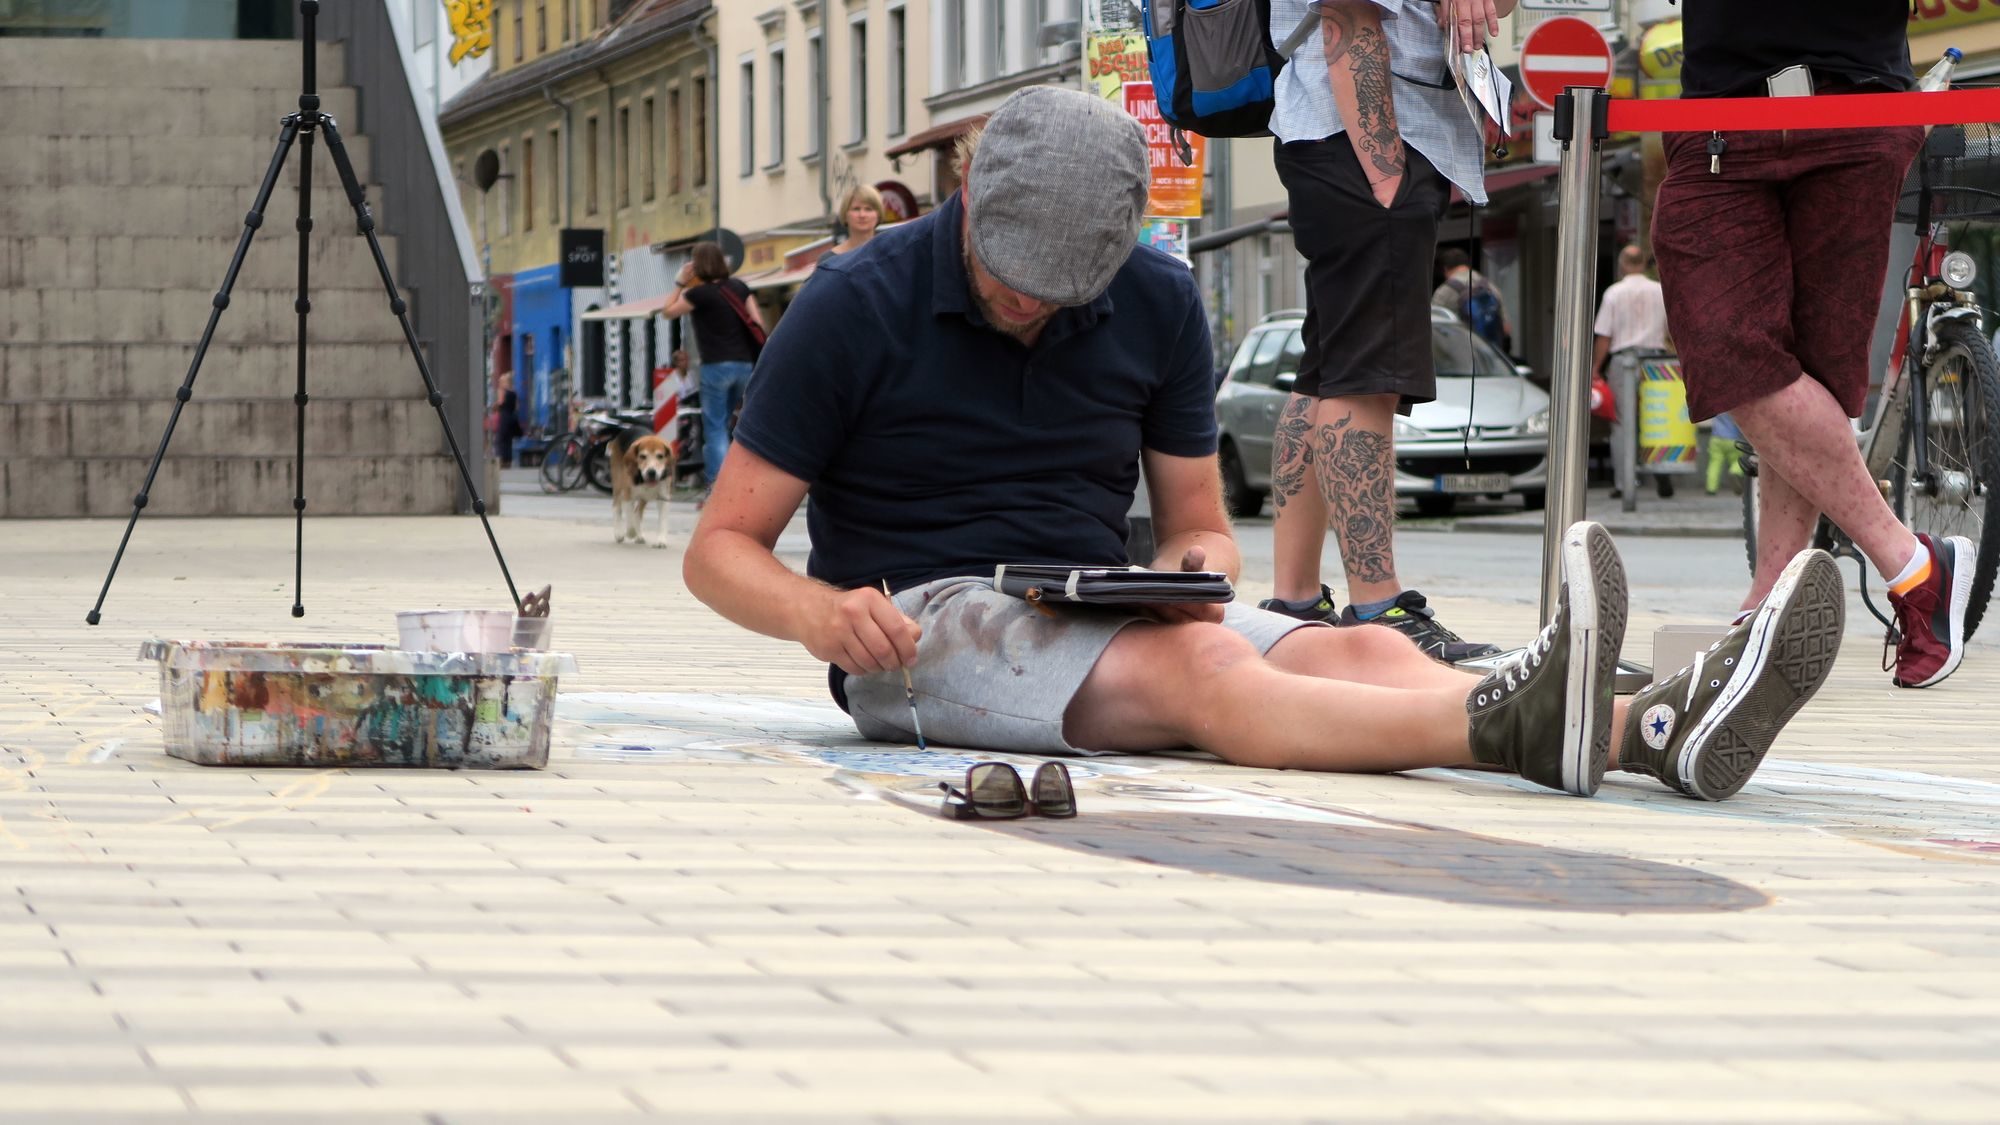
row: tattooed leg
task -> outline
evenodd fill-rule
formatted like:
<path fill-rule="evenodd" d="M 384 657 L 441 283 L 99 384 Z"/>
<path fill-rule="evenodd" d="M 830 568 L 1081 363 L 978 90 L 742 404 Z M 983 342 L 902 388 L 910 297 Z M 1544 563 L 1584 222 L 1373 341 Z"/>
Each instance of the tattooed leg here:
<path fill-rule="evenodd" d="M 1290 601 L 1318 596 L 1327 518 L 1325 501 L 1314 471 L 1313 413 L 1318 399 L 1293 393 L 1288 398 L 1273 436 L 1272 495 L 1274 506 L 1274 596 Z"/>
<path fill-rule="evenodd" d="M 1319 480 L 1339 543 L 1351 602 L 1364 603 L 1394 598 L 1402 591 L 1396 575 L 1392 542 L 1396 501 L 1391 430 L 1397 396 L 1371 395 L 1324 400 L 1317 411 L 1314 458 Z"/>

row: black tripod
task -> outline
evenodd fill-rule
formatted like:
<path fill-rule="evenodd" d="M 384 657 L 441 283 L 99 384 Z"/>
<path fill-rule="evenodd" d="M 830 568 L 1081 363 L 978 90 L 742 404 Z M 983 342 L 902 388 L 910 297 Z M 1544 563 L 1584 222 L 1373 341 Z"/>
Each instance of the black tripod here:
<path fill-rule="evenodd" d="M 310 205 L 314 132 L 324 132 L 328 149 L 382 281 L 440 423 L 462 481 L 478 514 L 518 612 L 521 601 L 467 464 L 443 408 L 445 400 L 432 375 L 375 232 L 375 223 L 333 118 L 321 112 L 316 87 L 316 21 L 320 0 L 299 0 L 303 21 L 303 85 L 298 112 L 284 116 L 276 149 L 250 211 L 184 381 L 177 390 L 174 408 L 134 503 L 132 514 L 97 600 L 85 619 L 90 626 L 100 623 L 102 607 L 186 403 L 193 398 L 193 385 L 243 264 L 286 159 L 295 141 L 301 146 L 297 230 L 299 234 L 297 316 L 296 452 L 295 459 L 295 596 L 291 616 L 302 617 L 303 522 L 305 510 L 305 464 L 310 235 L 313 228 Z"/>

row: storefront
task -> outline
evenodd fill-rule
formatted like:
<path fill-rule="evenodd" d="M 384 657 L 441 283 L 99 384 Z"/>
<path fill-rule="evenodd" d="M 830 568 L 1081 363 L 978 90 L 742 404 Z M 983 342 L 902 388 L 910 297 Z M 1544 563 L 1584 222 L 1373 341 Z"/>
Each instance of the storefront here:
<path fill-rule="evenodd" d="M 559 284 L 558 267 L 553 264 L 513 274 L 511 356 L 522 424 L 531 433 L 548 433 L 561 426 L 561 408 L 569 393 L 569 362 L 566 350 L 571 322 L 569 292 Z"/>

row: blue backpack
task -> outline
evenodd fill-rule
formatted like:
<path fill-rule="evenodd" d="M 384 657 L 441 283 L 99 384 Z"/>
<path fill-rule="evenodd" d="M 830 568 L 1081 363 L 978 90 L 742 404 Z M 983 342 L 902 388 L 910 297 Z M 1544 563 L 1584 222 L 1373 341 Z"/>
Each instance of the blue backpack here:
<path fill-rule="evenodd" d="M 1465 319 L 1472 331 L 1496 345 L 1500 345 L 1505 335 L 1499 299 L 1490 286 L 1483 283 L 1472 287 L 1466 294 L 1463 303 Z"/>
<path fill-rule="evenodd" d="M 1270 0 L 1140 0 L 1154 90 L 1161 115 L 1176 129 L 1211 138 L 1265 136 L 1274 106 L 1274 83 L 1286 60 L 1270 40 Z"/>

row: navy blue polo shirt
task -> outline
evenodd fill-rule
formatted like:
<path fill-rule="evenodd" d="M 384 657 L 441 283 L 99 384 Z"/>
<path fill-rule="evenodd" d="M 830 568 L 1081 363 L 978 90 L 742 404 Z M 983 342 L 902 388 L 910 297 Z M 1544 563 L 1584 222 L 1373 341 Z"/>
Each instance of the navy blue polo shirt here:
<path fill-rule="evenodd" d="M 897 590 L 939 577 L 989 574 L 998 563 L 1126 564 L 1127 512 L 1137 487 L 1141 447 L 1184 458 L 1211 455 L 1218 448 L 1210 338 L 1198 290 L 1187 268 L 1162 253 L 1139 246 L 1096 301 L 1056 312 L 1031 349 L 987 326 L 972 299 L 961 252 L 962 197 L 955 195 L 931 214 L 878 235 L 864 249 L 823 263 L 784 315 L 759 359 L 734 437 L 750 450 L 810 485 L 808 574 L 843 589 L 889 581 Z"/>

